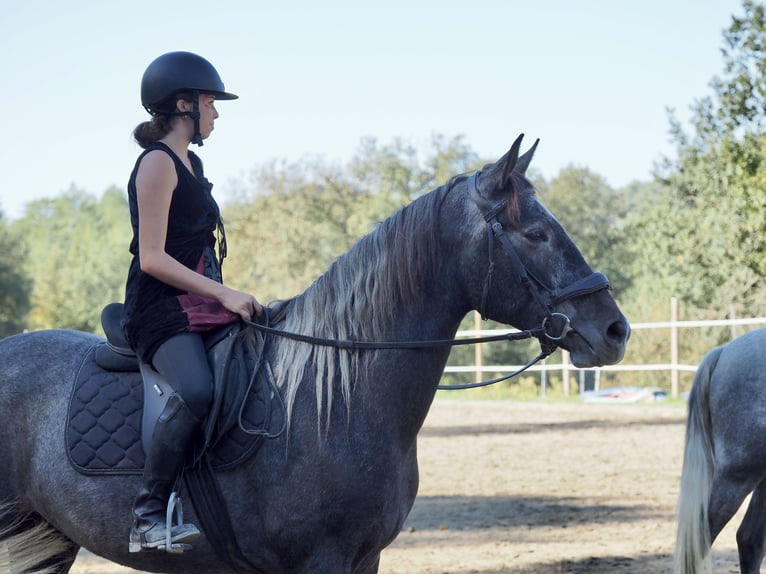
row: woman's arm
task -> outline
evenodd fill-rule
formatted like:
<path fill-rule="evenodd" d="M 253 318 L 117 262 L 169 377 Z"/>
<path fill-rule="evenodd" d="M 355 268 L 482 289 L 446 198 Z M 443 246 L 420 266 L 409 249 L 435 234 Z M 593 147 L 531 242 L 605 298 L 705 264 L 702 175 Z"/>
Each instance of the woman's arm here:
<path fill-rule="evenodd" d="M 139 261 L 141 270 L 161 281 L 181 290 L 213 298 L 219 301 L 224 307 L 246 319 L 250 319 L 255 314 L 260 315 L 263 309 L 254 296 L 230 288 L 191 270 L 169 255 L 165 250 L 169 213 L 173 192 L 178 182 L 173 160 L 164 152 L 157 150 L 145 155 L 140 164 L 136 179 L 139 220 Z"/>

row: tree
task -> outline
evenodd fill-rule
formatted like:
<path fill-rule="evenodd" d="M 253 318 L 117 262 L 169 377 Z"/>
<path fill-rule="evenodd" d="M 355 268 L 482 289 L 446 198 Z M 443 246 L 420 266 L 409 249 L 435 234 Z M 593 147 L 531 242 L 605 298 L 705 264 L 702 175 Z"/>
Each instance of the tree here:
<path fill-rule="evenodd" d="M 100 311 L 106 304 L 124 299 L 124 284 L 130 259 L 127 249 L 131 234 L 127 204 L 124 193 L 115 188 L 108 189 L 100 200 L 79 190 L 73 188 L 60 197 L 35 201 L 28 205 L 25 217 L 15 223 L 13 228 L 23 239 L 29 251 L 25 268 L 34 281 L 29 327 L 33 329 L 50 328 L 66 328 L 98 333 L 100 329 Z"/>
<path fill-rule="evenodd" d="M 746 0 L 743 4 L 744 16 L 732 18 L 730 25 L 723 33 L 723 73 L 709 82 L 713 93 L 694 102 L 688 129 L 669 110 L 670 136 L 676 147 L 676 157 L 664 159 L 657 167 L 653 182 L 634 186 L 629 192 L 628 202 L 632 207 L 625 221 L 624 236 L 628 252 L 622 260 L 630 280 L 630 288 L 621 300 L 628 315 L 647 321 L 667 319 L 670 297 L 678 298 L 682 318 L 725 318 L 735 306 L 738 315 L 763 315 L 766 311 L 766 287 L 762 278 L 766 270 L 766 134 L 763 120 L 766 101 L 766 22 L 762 5 Z M 665 355 L 667 332 L 636 332 L 630 347 L 630 362 L 654 362 Z M 708 349 L 730 338 L 729 329 L 711 328 L 703 333 L 696 329 L 693 337 L 683 337 L 680 342 L 682 360 L 697 361 Z"/>
<path fill-rule="evenodd" d="M 764 106 L 766 102 L 766 19 L 763 5 L 744 0 L 744 17 L 734 17 L 724 36 L 724 74 L 711 80 L 712 95 L 698 100 L 692 107 L 691 134 L 687 134 L 671 112 L 671 136 L 676 144 L 677 160 L 666 159 L 657 171 L 657 182 L 663 189 L 661 201 L 635 219 L 633 229 L 643 231 L 643 243 L 635 261 L 641 260 L 654 276 L 644 280 L 664 282 L 686 305 L 720 316 L 728 312 L 731 303 L 735 303 L 749 314 L 766 312 L 766 291 L 762 279 L 766 269 L 766 129 L 764 125 Z"/>
<path fill-rule="evenodd" d="M 30 293 L 32 285 L 29 278 L 23 269 L 24 251 L 21 241 L 11 233 L 0 211 L 0 338 L 8 336 L 22 331 L 26 324 L 26 317 L 30 308 Z"/>
<path fill-rule="evenodd" d="M 399 140 L 381 147 L 375 139 L 364 139 L 354 157 L 344 166 L 329 164 L 320 158 L 306 159 L 301 164 L 271 163 L 257 167 L 248 183 L 241 182 L 237 200 L 224 207 L 224 215 L 231 244 L 230 255 L 224 268 L 227 282 L 256 294 L 264 300 L 293 296 L 307 288 L 310 282 L 326 270 L 332 261 L 381 220 L 418 196 L 447 181 L 451 176 L 477 166 L 479 158 L 458 137 L 450 140 L 434 135 L 431 152 L 421 161 L 415 149 Z"/>

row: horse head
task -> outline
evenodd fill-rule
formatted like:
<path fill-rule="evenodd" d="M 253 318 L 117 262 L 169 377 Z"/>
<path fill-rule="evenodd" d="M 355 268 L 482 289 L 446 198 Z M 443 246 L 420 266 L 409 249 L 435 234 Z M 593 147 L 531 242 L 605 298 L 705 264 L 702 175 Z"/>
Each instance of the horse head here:
<path fill-rule="evenodd" d="M 611 296 L 609 282 L 602 273 L 594 273 L 562 226 L 537 197 L 526 173 L 539 140 L 523 155 L 518 156 L 523 133 L 502 158 L 464 180 L 470 200 L 468 209 L 474 212 L 479 230 L 464 249 L 467 290 L 472 306 L 488 318 L 523 329 L 544 328 L 540 343 L 555 344 L 569 351 L 574 364 L 580 368 L 617 363 L 623 358 L 631 327 Z M 476 257 L 477 250 L 484 251 L 484 256 Z"/>

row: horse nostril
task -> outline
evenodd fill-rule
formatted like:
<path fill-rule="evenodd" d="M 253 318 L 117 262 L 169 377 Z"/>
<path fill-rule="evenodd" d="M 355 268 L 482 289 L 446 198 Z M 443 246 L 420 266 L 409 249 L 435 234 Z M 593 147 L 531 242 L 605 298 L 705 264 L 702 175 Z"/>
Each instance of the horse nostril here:
<path fill-rule="evenodd" d="M 630 338 L 631 330 L 627 321 L 624 317 L 619 320 L 612 323 L 607 330 L 607 336 L 609 339 L 617 341 L 621 343 L 626 342 Z"/>

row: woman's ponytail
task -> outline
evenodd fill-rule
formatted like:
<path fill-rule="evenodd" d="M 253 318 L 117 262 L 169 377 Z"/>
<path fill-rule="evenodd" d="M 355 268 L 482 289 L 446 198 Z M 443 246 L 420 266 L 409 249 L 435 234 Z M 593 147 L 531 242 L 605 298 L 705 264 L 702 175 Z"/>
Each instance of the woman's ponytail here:
<path fill-rule="evenodd" d="M 150 120 L 140 123 L 134 130 L 133 135 L 136 141 L 141 147 L 145 149 L 164 137 L 171 131 L 171 117 L 163 114 L 156 114 Z"/>

